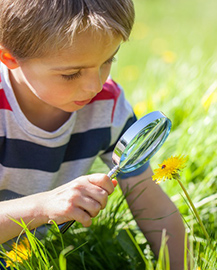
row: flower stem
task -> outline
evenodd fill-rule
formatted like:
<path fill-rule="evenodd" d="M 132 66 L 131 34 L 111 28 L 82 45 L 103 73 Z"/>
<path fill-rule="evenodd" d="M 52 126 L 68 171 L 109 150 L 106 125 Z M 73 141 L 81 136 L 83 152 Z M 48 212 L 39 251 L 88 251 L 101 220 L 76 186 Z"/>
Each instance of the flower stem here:
<path fill-rule="evenodd" d="M 191 206 L 192 210 L 193 210 L 196 217 L 198 221 L 205 236 L 208 241 L 210 241 L 210 238 L 207 232 L 199 215 L 189 195 L 187 191 L 184 186 L 180 180 L 176 178 L 176 179 L 181 187 L 187 198 Z"/>

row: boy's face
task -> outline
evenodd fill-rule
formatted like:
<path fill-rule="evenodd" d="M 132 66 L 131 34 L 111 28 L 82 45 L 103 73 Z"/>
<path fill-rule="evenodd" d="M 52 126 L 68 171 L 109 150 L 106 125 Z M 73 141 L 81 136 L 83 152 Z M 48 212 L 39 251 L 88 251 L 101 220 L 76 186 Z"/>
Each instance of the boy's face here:
<path fill-rule="evenodd" d="M 67 112 L 72 112 L 80 109 L 90 102 L 93 97 L 102 90 L 102 87 L 110 73 L 111 66 L 114 56 L 117 52 L 122 40 L 120 37 L 112 37 L 95 32 L 94 34 L 89 30 L 76 35 L 72 47 L 58 52 L 54 55 L 49 55 L 45 57 L 36 59 L 31 59 L 20 63 L 18 68 L 11 71 L 12 84 L 16 94 L 16 88 L 22 96 L 29 97 L 30 101 L 32 98 L 37 102 L 32 104 L 37 104 L 41 106 L 50 106 L 53 108 L 57 108 Z"/>

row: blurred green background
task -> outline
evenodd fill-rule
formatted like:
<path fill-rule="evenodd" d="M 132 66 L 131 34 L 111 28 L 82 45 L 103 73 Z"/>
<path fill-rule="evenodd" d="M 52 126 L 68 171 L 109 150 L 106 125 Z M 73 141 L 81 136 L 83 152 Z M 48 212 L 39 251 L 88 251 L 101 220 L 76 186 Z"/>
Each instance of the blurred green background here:
<path fill-rule="evenodd" d="M 187 155 L 189 160 L 183 176 L 194 196 L 205 197 L 216 192 L 217 186 L 215 182 L 217 172 L 216 165 L 217 125 L 216 121 L 217 115 L 217 54 L 216 50 L 217 40 L 217 18 L 216 14 L 217 6 L 217 1 L 213 0 L 181 0 L 135 0 L 136 20 L 130 40 L 122 45 L 112 71 L 112 77 L 124 87 L 127 98 L 132 105 L 138 117 L 155 110 L 163 111 L 172 121 L 173 125 L 171 133 L 163 147 L 152 159 L 152 165 L 154 169 L 156 165 L 172 155 Z M 162 185 L 172 197 L 179 189 L 175 183 L 166 183 Z M 197 193 L 203 188 L 201 196 Z M 190 184 L 194 182 L 197 186 Z M 203 181 L 204 185 L 199 185 Z"/>

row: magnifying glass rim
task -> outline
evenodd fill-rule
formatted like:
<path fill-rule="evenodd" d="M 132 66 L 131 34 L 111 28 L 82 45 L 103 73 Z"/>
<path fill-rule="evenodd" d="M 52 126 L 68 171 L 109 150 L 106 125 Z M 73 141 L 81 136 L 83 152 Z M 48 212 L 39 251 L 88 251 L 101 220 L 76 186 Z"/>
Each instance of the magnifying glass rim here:
<path fill-rule="evenodd" d="M 155 121 L 162 118 L 166 119 L 168 125 L 167 130 L 163 139 L 161 142 L 161 145 L 165 141 L 171 129 L 171 122 L 169 118 L 167 118 L 165 114 L 164 114 L 160 111 L 154 111 L 144 116 L 138 120 L 130 127 L 127 130 L 121 137 L 117 143 L 114 149 L 112 157 L 112 160 L 114 164 L 119 166 L 121 158 L 126 148 L 131 141 L 138 135 L 138 131 L 142 130 L 142 129 L 150 124 Z"/>

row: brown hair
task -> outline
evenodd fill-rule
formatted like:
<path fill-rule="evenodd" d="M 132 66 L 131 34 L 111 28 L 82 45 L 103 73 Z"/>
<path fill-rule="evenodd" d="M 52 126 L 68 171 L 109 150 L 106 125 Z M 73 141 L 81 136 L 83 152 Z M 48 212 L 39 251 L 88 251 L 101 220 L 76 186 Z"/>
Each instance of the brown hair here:
<path fill-rule="evenodd" d="M 134 21 L 134 8 L 132 0 L 0 0 L 0 43 L 9 50 L 14 57 L 21 60 L 43 56 L 49 51 L 66 47 L 72 44 L 73 38 L 76 31 L 89 28 L 93 29 L 97 31 L 100 29 L 107 33 L 111 33 L 121 35 L 124 41 L 128 40 Z"/>

